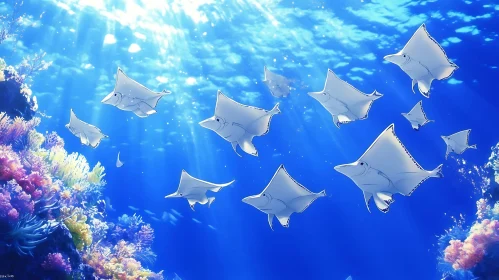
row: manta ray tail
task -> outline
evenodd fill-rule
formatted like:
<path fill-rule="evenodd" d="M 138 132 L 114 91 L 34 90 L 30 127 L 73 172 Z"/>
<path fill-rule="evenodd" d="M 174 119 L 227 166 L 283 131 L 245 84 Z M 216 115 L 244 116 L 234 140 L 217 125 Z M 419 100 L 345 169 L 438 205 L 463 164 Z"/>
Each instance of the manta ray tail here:
<path fill-rule="evenodd" d="M 273 109 L 268 112 L 272 115 L 279 114 L 281 113 L 281 112 L 279 108 L 279 103 L 277 103 L 273 108 Z"/>
<path fill-rule="evenodd" d="M 434 78 L 429 74 L 418 79 L 418 88 L 420 92 L 424 97 L 429 98 L 431 85 Z"/>
<path fill-rule="evenodd" d="M 290 217 L 293 212 L 289 209 L 285 209 L 285 210 L 278 214 L 276 214 L 276 216 L 279 221 L 283 227 L 287 228 L 289 227 Z"/>
<path fill-rule="evenodd" d="M 243 151 L 249 154 L 254 156 L 258 156 L 258 153 L 253 143 L 252 142 L 254 136 L 247 133 L 237 142 Z"/>
<path fill-rule="evenodd" d="M 375 195 L 374 197 L 373 195 L 374 201 L 377 207 L 381 212 L 386 213 L 389 211 L 389 206 L 391 205 L 382 199 L 377 195 Z"/>
<path fill-rule="evenodd" d="M 431 172 L 431 177 L 440 178 L 444 177 L 443 174 L 442 169 L 443 165 L 441 163 L 439 166 L 432 171 Z"/>
<path fill-rule="evenodd" d="M 376 100 L 382 97 L 384 95 L 380 93 L 376 90 L 374 90 L 374 92 L 370 95 L 372 96 L 372 100 Z"/>
<path fill-rule="evenodd" d="M 208 206 L 209 208 L 214 201 L 215 199 L 215 197 L 209 197 L 208 200 Z"/>

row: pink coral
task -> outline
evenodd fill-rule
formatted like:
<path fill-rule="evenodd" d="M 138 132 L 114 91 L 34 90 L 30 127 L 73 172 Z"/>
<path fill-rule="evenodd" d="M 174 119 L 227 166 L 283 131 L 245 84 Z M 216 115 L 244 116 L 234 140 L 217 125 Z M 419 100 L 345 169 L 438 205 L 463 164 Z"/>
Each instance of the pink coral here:
<path fill-rule="evenodd" d="M 14 208 L 13 207 L 10 202 L 11 200 L 11 198 L 10 193 L 4 190 L 3 192 L 0 192 L 0 218 L 4 218 L 8 216 L 10 211 Z"/>
<path fill-rule="evenodd" d="M 41 266 L 46 270 L 59 271 L 63 271 L 67 273 L 71 273 L 71 267 L 69 263 L 69 257 L 66 261 L 63 257 L 61 253 L 49 253 L 46 258 L 42 263 Z"/>
<path fill-rule="evenodd" d="M 444 251 L 444 260 L 452 265 L 455 270 L 469 270 L 482 260 L 486 249 L 489 244 L 499 241 L 499 222 L 496 220 L 491 220 L 485 219 L 480 222 L 475 223 L 470 230 L 470 234 L 464 241 L 456 240 L 451 240 L 449 246 Z"/>
<path fill-rule="evenodd" d="M 22 166 L 18 155 L 14 152 L 10 146 L 6 146 L 0 145 L 0 180 L 8 181 L 13 179 L 18 180 L 25 176 L 25 172 Z"/>
<path fill-rule="evenodd" d="M 4 188 L 10 193 L 11 198 L 10 202 L 15 209 L 19 212 L 25 214 L 27 213 L 32 214 L 34 210 L 34 202 L 31 195 L 28 194 L 13 180 L 7 183 Z"/>
<path fill-rule="evenodd" d="M 11 209 L 8 213 L 8 217 L 10 221 L 17 221 L 19 217 L 19 214 L 17 210 L 13 208 L 14 209 Z"/>

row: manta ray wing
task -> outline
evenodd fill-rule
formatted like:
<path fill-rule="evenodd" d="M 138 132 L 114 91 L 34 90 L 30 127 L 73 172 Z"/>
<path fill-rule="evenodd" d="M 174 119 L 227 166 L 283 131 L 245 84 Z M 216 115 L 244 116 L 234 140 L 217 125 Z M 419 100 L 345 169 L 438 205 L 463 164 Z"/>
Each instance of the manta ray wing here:
<path fill-rule="evenodd" d="M 423 126 L 428 123 L 432 121 L 427 118 L 422 106 L 422 101 L 419 101 L 411 110 L 407 115 L 403 115 L 412 123 L 410 124 L 415 124 L 421 126 Z"/>
<path fill-rule="evenodd" d="M 402 50 L 402 52 L 408 54 L 414 62 L 418 62 L 429 70 L 434 78 L 439 80 L 449 78 L 458 67 L 452 62 L 448 58 L 444 50 L 439 44 L 428 32 L 425 24 L 422 24 L 407 43 Z"/>
<path fill-rule="evenodd" d="M 307 209 L 309 205 L 318 198 L 325 195 L 324 191 L 317 194 L 312 192 L 292 178 L 282 164 L 276 172 L 266 188 L 265 187 L 264 192 L 270 194 L 273 199 L 277 199 L 281 201 L 294 212 L 300 213 Z"/>
<path fill-rule="evenodd" d="M 82 144 L 91 146 L 93 148 L 97 148 L 103 138 L 107 138 L 108 136 L 103 134 L 100 129 L 93 125 L 87 123 L 77 118 L 75 114 L 71 108 L 70 121 L 68 127 L 72 133 L 76 136 L 80 138 Z"/>
<path fill-rule="evenodd" d="M 328 71 L 324 91 L 328 92 L 332 97 L 338 100 L 344 104 L 349 110 L 352 115 L 356 116 L 356 119 L 361 120 L 367 118 L 370 109 L 374 100 L 382 96 L 382 95 L 376 92 L 368 95 L 362 92 L 347 82 L 341 79 L 329 68 Z"/>
<path fill-rule="evenodd" d="M 468 146 L 469 142 L 469 137 L 471 130 L 472 129 L 467 129 L 469 130 L 464 130 L 453 134 L 448 137 L 459 145 Z"/>
<path fill-rule="evenodd" d="M 218 192 L 222 188 L 228 186 L 234 182 L 234 180 L 228 183 L 222 184 L 217 184 L 198 179 L 194 177 L 189 174 L 184 170 L 182 171 L 180 182 L 178 190 L 179 193 L 190 193 L 188 194 L 197 193 L 205 193 L 209 190 L 214 192 Z"/>
<path fill-rule="evenodd" d="M 249 133 L 255 136 L 260 136 L 267 133 L 270 125 L 270 121 L 273 115 L 279 113 L 278 104 L 269 112 L 263 109 L 242 104 L 235 101 L 227 97 L 220 91 L 217 92 L 217 101 L 215 111 L 215 115 L 223 118 L 231 123 L 236 123 L 243 128 Z"/>
<path fill-rule="evenodd" d="M 442 177 L 441 169 L 441 165 L 432 171 L 426 171 L 416 161 L 396 135 L 394 129 L 394 124 L 391 124 L 388 128 L 383 131 L 368 149 L 359 159 L 358 161 L 368 162 L 369 166 L 381 172 L 386 175 L 398 192 L 404 195 L 411 195 L 413 191 L 427 179 L 430 177 Z"/>
<path fill-rule="evenodd" d="M 120 93 L 125 96 L 139 100 L 144 101 L 151 102 L 153 106 L 150 107 L 155 107 L 156 98 L 160 98 L 166 93 L 170 93 L 169 91 L 159 92 L 154 92 L 138 82 L 134 80 L 125 74 L 121 68 L 118 68 L 117 73 L 117 77 L 114 91 Z M 153 99 L 152 102 L 148 100 Z"/>

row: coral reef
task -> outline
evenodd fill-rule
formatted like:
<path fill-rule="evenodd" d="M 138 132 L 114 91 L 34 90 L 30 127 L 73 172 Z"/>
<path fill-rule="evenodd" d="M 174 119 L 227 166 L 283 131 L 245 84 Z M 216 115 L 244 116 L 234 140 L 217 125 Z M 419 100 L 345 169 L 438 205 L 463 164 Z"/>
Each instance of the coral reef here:
<path fill-rule="evenodd" d="M 22 279 L 163 279 L 162 272 L 156 274 L 146 267 L 154 263 L 156 256 L 151 247 L 154 240 L 154 230 L 137 215 L 129 216 L 123 215 L 114 223 L 106 221 L 106 206 L 101 193 L 106 184 L 104 167 L 98 162 L 92 169 L 84 156 L 76 153 L 68 153 L 64 148 L 64 141 L 55 132 L 42 134 L 35 130 L 40 121 L 39 117 L 26 120 L 19 117 L 11 117 L 9 113 L 0 112 L 0 263 L 0 274 L 14 275 Z"/>
<path fill-rule="evenodd" d="M 476 219 L 469 228 L 464 228 L 464 217 L 454 223 L 456 224 L 439 238 L 439 246 L 442 253 L 440 267 L 444 274 L 444 279 L 499 279 L 499 194 L 499 143 L 492 150 L 489 160 L 485 167 L 491 171 L 492 176 L 484 175 L 481 168 L 475 168 L 482 182 L 479 184 L 480 192 L 479 190 L 480 197 L 476 203 L 477 208 Z"/>
<path fill-rule="evenodd" d="M 0 15 L 0 44 L 9 39 L 15 39 L 19 34 L 21 30 L 21 22 L 23 17 L 20 13 L 20 9 L 19 9 L 23 2 L 15 2 L 13 6 L 12 13 L 4 15 Z"/>
<path fill-rule="evenodd" d="M 49 253 L 46 258 L 42 263 L 41 265 L 45 270 L 62 271 L 68 274 L 71 272 L 71 267 L 69 264 L 69 259 L 64 259 L 61 253 Z"/>

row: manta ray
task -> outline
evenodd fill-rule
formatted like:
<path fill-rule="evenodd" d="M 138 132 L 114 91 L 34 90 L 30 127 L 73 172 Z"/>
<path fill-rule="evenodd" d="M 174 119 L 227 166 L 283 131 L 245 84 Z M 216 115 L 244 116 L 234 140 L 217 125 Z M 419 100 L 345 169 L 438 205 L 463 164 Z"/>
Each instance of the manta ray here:
<path fill-rule="evenodd" d="M 391 124 L 386 130 L 382 132 L 362 156 L 356 161 L 352 163 L 335 166 L 334 169 L 348 177 L 363 191 L 365 203 L 370 213 L 369 201 L 373 198 L 376 205 L 379 210 L 384 213 L 388 213 L 390 205 L 394 202 L 392 195 L 398 193 L 408 197 L 426 180 L 431 177 L 439 178 L 443 177 L 442 170 L 442 165 L 440 165 L 432 171 L 427 171 L 420 166 L 408 151 L 396 135 L 394 129 L 394 124 Z"/>
<path fill-rule="evenodd" d="M 422 105 L 422 101 L 419 101 L 411 110 L 409 113 L 402 113 L 403 116 L 410 122 L 413 129 L 417 131 L 423 126 L 430 122 L 434 122 L 433 120 L 429 120 L 426 115 L 423 109 Z"/>
<path fill-rule="evenodd" d="M 289 227 L 290 217 L 292 213 L 301 213 L 307 209 L 317 198 L 322 197 L 326 195 L 325 190 L 315 194 L 300 184 L 291 177 L 286 170 L 282 164 L 261 194 L 246 197 L 242 201 L 254 207 L 268 215 L 268 223 L 273 231 L 273 227 L 272 225 L 275 215 L 283 227 Z"/>
<path fill-rule="evenodd" d="M 207 191 L 216 192 L 220 191 L 221 189 L 230 185 L 236 181 L 234 180 L 228 183 L 222 184 L 216 184 L 205 181 L 195 178 L 190 175 L 183 169 L 181 175 L 180 183 L 176 192 L 172 194 L 165 196 L 165 198 L 183 198 L 187 199 L 190 206 L 193 211 L 196 203 L 203 204 L 203 205 L 207 203 L 209 207 L 215 199 L 215 197 L 207 197 Z"/>
<path fill-rule="evenodd" d="M 414 87 L 417 83 L 420 93 L 429 99 L 432 81 L 436 79 L 439 80 L 450 78 L 458 66 L 449 60 L 445 52 L 435 39 L 431 37 L 426 28 L 426 24 L 422 24 L 406 44 L 402 50 L 395 54 L 385 56 L 384 59 L 399 66 L 412 80 L 412 90 L 414 93 Z"/>
<path fill-rule="evenodd" d="M 244 105 L 237 102 L 227 97 L 220 91 L 218 91 L 215 112 L 214 116 L 198 123 L 203 127 L 212 130 L 226 140 L 231 143 L 233 149 L 239 157 L 237 150 L 238 144 L 244 152 L 257 157 L 258 153 L 252 141 L 255 136 L 261 136 L 267 134 L 270 128 L 270 122 L 273 116 L 280 113 L 279 106 L 279 102 L 269 111 L 255 107 Z"/>
<path fill-rule="evenodd" d="M 171 93 L 170 91 L 164 90 L 161 92 L 154 92 L 127 76 L 120 67 L 118 68 L 116 81 L 114 90 L 101 101 L 102 103 L 114 106 L 124 111 L 131 111 L 139 117 L 144 118 L 156 113 L 155 109 L 159 101 L 162 97 Z"/>
<path fill-rule="evenodd" d="M 375 90 L 372 94 L 366 94 L 360 91 L 345 81 L 340 79 L 332 70 L 328 69 L 325 85 L 323 90 L 319 92 L 309 92 L 308 94 L 315 99 L 320 102 L 323 107 L 332 115 L 334 124 L 339 128 L 342 124 L 349 123 L 358 120 L 363 120 L 368 117 L 368 113 L 374 101 L 383 96 Z"/>
<path fill-rule="evenodd" d="M 461 154 L 468 149 L 477 149 L 476 145 L 469 145 L 469 135 L 471 131 L 471 129 L 467 129 L 469 130 L 464 130 L 453 134 L 449 136 L 441 136 L 441 137 L 445 142 L 447 146 L 445 158 L 447 159 L 449 154 L 452 153 Z"/>
<path fill-rule="evenodd" d="M 72 109 L 70 111 L 70 119 L 69 123 L 64 126 L 69 129 L 72 134 L 79 138 L 82 144 L 89 146 L 93 148 L 97 148 L 103 138 L 108 138 L 108 136 L 103 134 L 100 129 L 95 126 L 82 121 L 75 115 Z"/>
<path fill-rule="evenodd" d="M 119 168 L 123 166 L 124 164 L 124 163 L 120 161 L 120 152 L 118 152 L 118 154 L 116 162 L 116 167 Z"/>
<path fill-rule="evenodd" d="M 263 83 L 265 83 L 269 89 L 269 90 L 273 96 L 278 98 L 281 97 L 287 97 L 290 93 L 290 81 L 283 76 L 276 74 L 272 72 L 265 66 L 264 67 L 264 78 Z"/>

